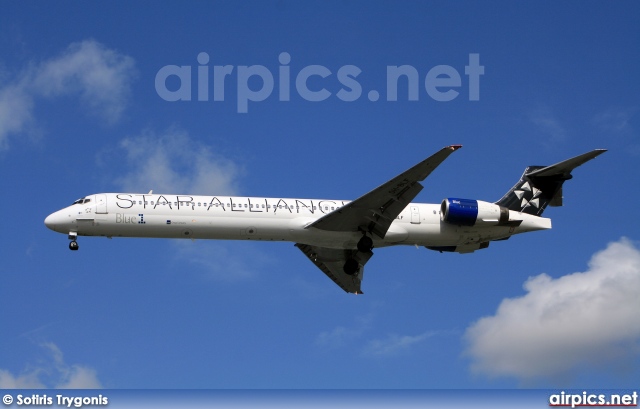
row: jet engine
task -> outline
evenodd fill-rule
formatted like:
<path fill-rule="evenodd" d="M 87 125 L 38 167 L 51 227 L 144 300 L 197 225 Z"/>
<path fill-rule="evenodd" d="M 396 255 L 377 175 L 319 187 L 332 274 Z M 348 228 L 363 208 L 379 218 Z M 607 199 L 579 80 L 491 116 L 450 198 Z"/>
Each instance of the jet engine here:
<path fill-rule="evenodd" d="M 477 200 L 453 198 L 447 198 L 442 201 L 441 208 L 441 220 L 449 224 L 465 226 L 473 226 L 477 224 L 507 224 L 509 221 L 509 209 L 495 204 Z"/>

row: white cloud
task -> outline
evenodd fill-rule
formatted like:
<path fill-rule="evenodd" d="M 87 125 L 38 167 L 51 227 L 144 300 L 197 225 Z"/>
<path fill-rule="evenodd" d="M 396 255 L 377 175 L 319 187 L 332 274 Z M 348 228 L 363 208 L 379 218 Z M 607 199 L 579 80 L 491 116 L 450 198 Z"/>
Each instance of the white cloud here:
<path fill-rule="evenodd" d="M 368 342 L 364 349 L 365 354 L 382 356 L 380 355 L 393 355 L 407 350 L 416 345 L 439 333 L 434 331 L 430 331 L 414 336 L 403 335 L 403 336 L 394 334 L 390 335 L 385 339 L 377 339 Z"/>
<path fill-rule="evenodd" d="M 92 389 L 103 388 L 99 380 L 98 380 L 96 371 L 90 367 L 79 365 L 70 365 L 65 362 L 63 355 L 59 348 L 54 343 L 44 343 L 41 346 L 48 351 L 48 362 L 43 363 L 36 367 L 32 367 L 18 375 L 14 375 L 7 370 L 0 369 L 0 389 L 41 389 L 50 387 L 57 389 Z M 42 381 L 43 377 L 47 381 Z"/>
<path fill-rule="evenodd" d="M 530 121 L 536 125 L 542 134 L 548 136 L 548 143 L 555 144 L 560 142 L 564 142 L 567 138 L 567 134 L 564 127 L 548 108 L 544 107 L 536 110 L 530 113 L 529 116 Z"/>
<path fill-rule="evenodd" d="M 611 108 L 597 114 L 593 119 L 593 123 L 600 127 L 603 131 L 607 132 L 611 135 L 632 134 L 633 130 L 631 123 L 632 118 L 638 110 L 637 106 L 632 108 L 625 108 L 617 109 Z"/>
<path fill-rule="evenodd" d="M 238 194 L 237 180 L 242 172 L 241 167 L 232 161 L 216 153 L 209 147 L 190 137 L 187 132 L 174 127 L 160 134 L 147 130 L 140 135 L 122 140 L 115 153 L 118 157 L 123 153 L 125 174 L 115 177 L 117 188 L 127 192 L 147 192 L 151 190 L 156 194 L 231 195 Z M 173 240 L 170 244 L 174 259 L 181 264 L 190 263 L 189 269 L 203 278 L 221 281 L 232 281 L 256 277 L 256 272 L 275 262 L 273 257 L 253 247 L 255 243 L 231 243 L 196 240 Z"/>
<path fill-rule="evenodd" d="M 363 317 L 358 318 L 354 324 L 350 327 L 342 326 L 337 326 L 331 330 L 320 333 L 316 338 L 315 344 L 320 347 L 327 349 L 337 349 L 354 345 L 358 345 L 359 353 L 363 356 L 392 356 L 407 351 L 431 337 L 445 333 L 442 331 L 428 331 L 416 336 L 391 334 L 382 339 L 362 340 L 373 327 L 373 315 L 370 314 Z"/>
<path fill-rule="evenodd" d="M 77 365 L 69 365 L 65 363 L 62 352 L 60 350 L 54 343 L 46 343 L 42 345 L 51 351 L 54 361 L 54 366 L 59 376 L 54 387 L 57 389 L 94 389 L 102 387 L 99 381 L 98 382 L 96 371 L 93 369 L 85 366 Z"/>
<path fill-rule="evenodd" d="M 567 275 L 554 279 L 545 274 L 530 278 L 524 285 L 527 294 L 521 297 L 503 300 L 495 315 L 482 318 L 468 328 L 465 336 L 468 343 L 467 353 L 472 360 L 471 369 L 476 372 L 492 376 L 512 376 L 527 382 L 542 380 L 554 382 L 570 380 L 577 372 L 589 368 L 593 370 L 620 372 L 629 361 L 640 357 L 640 252 L 628 239 L 622 238 L 619 242 L 610 243 L 606 249 L 594 255 L 590 261 L 588 270 Z"/>
<path fill-rule="evenodd" d="M 18 375 L 14 375 L 6 370 L 0 369 L 0 389 L 42 389 L 46 387 L 40 382 L 38 377 L 40 372 L 36 370 Z"/>
<path fill-rule="evenodd" d="M 230 282 L 252 278 L 256 276 L 258 271 L 264 270 L 266 266 L 273 265 L 274 261 L 273 257 L 255 248 L 256 244 L 245 241 L 232 243 L 228 242 L 197 240 L 193 241 L 181 239 L 172 241 L 172 249 L 176 260 L 182 265 L 189 262 L 192 266 L 187 269 L 202 276 L 203 278 Z M 265 243 L 266 247 L 274 243 Z"/>
<path fill-rule="evenodd" d="M 93 113 L 111 123 L 117 121 L 124 110 L 130 91 L 130 84 L 135 74 L 133 59 L 107 48 L 92 39 L 77 43 L 73 43 L 59 56 L 25 68 L 7 83 L 0 85 L 0 148 L 6 148 L 8 135 L 25 131 L 34 127 L 34 107 L 37 98 L 51 98 L 69 95 L 79 95 L 84 106 L 90 107 Z"/>
<path fill-rule="evenodd" d="M 363 317 L 357 318 L 355 324 L 351 327 L 338 326 L 329 331 L 325 331 L 319 334 L 315 341 L 316 345 L 324 348 L 335 349 L 343 347 L 352 343 L 363 335 L 367 330 L 371 328 L 371 323 L 373 319 L 372 315 L 368 315 Z"/>
<path fill-rule="evenodd" d="M 134 75 L 134 62 L 131 57 L 125 56 L 107 48 L 93 40 L 87 40 L 82 42 L 71 44 L 68 48 L 60 57 L 47 61 L 38 68 L 32 78 L 31 86 L 35 92 L 47 96 L 58 96 L 73 93 L 79 93 L 84 103 L 89 104 L 95 111 L 109 121 L 117 121 L 124 110 L 126 100 L 130 92 L 129 84 Z"/>
<path fill-rule="evenodd" d="M 153 189 L 155 193 L 194 194 L 211 195 L 233 195 L 237 193 L 236 180 L 240 173 L 240 167 L 231 161 L 215 153 L 208 147 L 190 138 L 186 132 L 176 129 L 171 129 L 163 134 L 157 135 L 150 131 L 145 132 L 140 136 L 124 139 L 120 144 L 120 148 L 125 151 L 128 172 L 116 181 L 123 190 L 133 192 L 146 192 Z"/>
<path fill-rule="evenodd" d="M 23 131 L 26 125 L 32 122 L 33 116 L 33 107 L 34 105 L 32 97 L 19 85 L 10 85 L 0 89 L 0 149 L 6 149 L 8 145 L 7 138 L 9 134 Z"/>
<path fill-rule="evenodd" d="M 640 156 L 640 144 L 636 135 L 636 126 L 634 126 L 634 121 L 640 108 L 636 106 L 632 107 L 610 108 L 599 113 L 592 118 L 592 124 L 599 128 L 603 132 L 606 137 L 615 139 L 618 143 L 622 143 L 622 148 L 625 152 L 634 156 Z"/>
<path fill-rule="evenodd" d="M 317 345 L 334 349 L 337 348 L 342 347 L 351 341 L 356 339 L 362 335 L 363 329 L 358 327 L 354 328 L 349 328 L 342 326 L 338 326 L 331 330 L 320 333 L 316 339 L 316 345 Z"/>

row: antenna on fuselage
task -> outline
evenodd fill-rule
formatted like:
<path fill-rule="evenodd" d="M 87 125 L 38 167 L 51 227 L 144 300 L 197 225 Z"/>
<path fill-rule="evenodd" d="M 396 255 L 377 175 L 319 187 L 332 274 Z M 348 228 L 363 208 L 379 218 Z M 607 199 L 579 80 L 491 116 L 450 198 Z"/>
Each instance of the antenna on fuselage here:
<path fill-rule="evenodd" d="M 151 195 L 153 192 L 153 190 L 150 190 L 148 194 Z"/>

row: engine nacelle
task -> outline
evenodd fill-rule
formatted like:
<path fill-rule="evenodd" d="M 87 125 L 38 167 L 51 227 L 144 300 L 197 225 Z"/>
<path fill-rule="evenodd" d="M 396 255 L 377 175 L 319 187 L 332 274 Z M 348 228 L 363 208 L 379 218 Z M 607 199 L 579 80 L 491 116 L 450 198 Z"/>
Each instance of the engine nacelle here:
<path fill-rule="evenodd" d="M 448 198 L 443 200 L 441 207 L 441 221 L 451 224 L 465 226 L 473 226 L 477 224 L 506 224 L 509 220 L 509 209 L 495 204 L 482 201 L 468 199 Z"/>

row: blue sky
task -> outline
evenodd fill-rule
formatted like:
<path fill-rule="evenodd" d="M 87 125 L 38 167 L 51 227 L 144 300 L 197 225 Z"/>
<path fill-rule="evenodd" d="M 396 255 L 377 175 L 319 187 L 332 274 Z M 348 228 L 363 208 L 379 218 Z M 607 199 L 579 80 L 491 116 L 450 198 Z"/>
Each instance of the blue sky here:
<path fill-rule="evenodd" d="M 0 250 L 0 387 L 211 388 L 415 388 L 636 387 L 640 378 L 640 224 L 637 214 L 640 149 L 640 87 L 637 64 L 640 59 L 640 8 L 636 2 L 461 3 L 276 2 L 107 3 L 85 8 L 76 3 L 4 3 L 0 23 L 0 163 L 5 239 Z M 97 192 L 129 191 L 315 198 L 354 199 L 449 144 L 464 145 L 427 179 L 417 201 L 437 203 L 447 196 L 497 201 L 517 180 L 527 165 L 549 165 L 596 148 L 610 150 L 577 170 L 564 189 L 565 207 L 546 210 L 554 229 L 512 238 L 470 255 L 442 254 L 412 247 L 379 249 L 367 267 L 361 296 L 346 295 L 289 243 L 270 243 L 80 238 L 81 251 L 69 252 L 66 237 L 45 229 L 43 218 L 80 197 Z M 156 87 L 156 75 L 166 66 L 191 66 L 190 101 L 166 101 Z M 249 95 L 238 73 L 258 65 L 274 77 L 274 90 L 239 113 L 238 99 Z M 448 102 L 435 99 L 423 85 L 431 69 L 446 65 L 461 75 L 456 97 Z M 386 67 L 412 66 L 419 75 L 418 99 L 409 102 L 407 83 L 398 85 L 398 101 L 387 101 Z M 328 90 L 328 98 L 313 103 L 294 84 L 299 73 L 308 66 L 323 66 L 331 73 L 325 78 L 313 76 L 306 82 L 310 91 Z M 361 95 L 350 103 L 337 97 L 343 85 L 337 74 L 345 66 L 357 66 Z M 475 53 L 484 69 L 475 101 L 465 71 Z M 221 101 L 214 101 L 213 66 L 232 66 Z M 209 67 L 209 100 L 198 101 L 198 67 Z M 289 100 L 280 97 L 281 67 L 290 69 Z M 253 93 L 265 86 L 256 75 L 247 82 Z M 175 76 L 166 81 L 167 90 L 176 91 L 180 85 Z M 210 60 L 202 66 L 196 58 L 206 52 Z M 281 53 L 288 53 L 291 62 L 280 63 Z M 372 89 L 381 97 L 371 102 Z"/>

